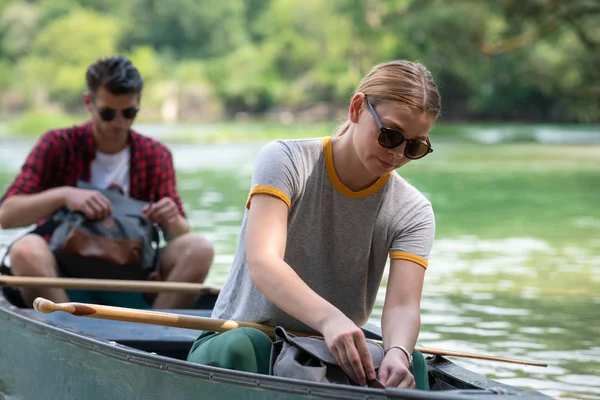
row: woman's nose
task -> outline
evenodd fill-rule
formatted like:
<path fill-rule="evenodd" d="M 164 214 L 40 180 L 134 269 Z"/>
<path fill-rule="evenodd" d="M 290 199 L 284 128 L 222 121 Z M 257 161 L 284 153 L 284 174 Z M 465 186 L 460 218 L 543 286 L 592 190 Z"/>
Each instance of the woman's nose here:
<path fill-rule="evenodd" d="M 403 142 L 402 144 L 392 149 L 388 149 L 388 152 L 394 156 L 396 158 L 402 158 L 404 155 L 404 151 L 406 144 L 406 142 Z"/>

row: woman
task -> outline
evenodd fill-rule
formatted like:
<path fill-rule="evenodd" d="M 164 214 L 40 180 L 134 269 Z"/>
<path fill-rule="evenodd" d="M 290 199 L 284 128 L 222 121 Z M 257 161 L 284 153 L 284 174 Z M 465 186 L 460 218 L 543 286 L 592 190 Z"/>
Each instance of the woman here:
<path fill-rule="evenodd" d="M 390 270 L 381 324 L 386 355 L 380 367 L 378 379 L 387 387 L 415 388 L 428 389 L 426 368 L 422 355 L 414 350 L 420 327 L 420 301 L 424 277 L 434 236 L 435 222 L 430 202 L 417 190 L 394 171 L 412 160 L 421 158 L 432 151 L 428 135 L 440 112 L 440 95 L 428 70 L 421 64 L 405 61 L 394 61 L 377 65 L 363 78 L 349 105 L 349 118 L 334 137 L 302 140 L 276 140 L 265 146 L 257 156 L 238 248 L 228 280 L 223 288 L 213 311 L 213 317 L 282 326 L 287 329 L 320 333 L 342 368 L 357 383 L 364 385 L 376 376 L 360 326 L 366 323 L 373 308 L 388 256 L 390 260 Z M 271 340 L 258 330 L 242 328 L 224 333 L 204 332 L 191 349 L 188 361 L 259 373 L 268 373 Z M 411 356 L 415 357 L 411 374 Z"/>

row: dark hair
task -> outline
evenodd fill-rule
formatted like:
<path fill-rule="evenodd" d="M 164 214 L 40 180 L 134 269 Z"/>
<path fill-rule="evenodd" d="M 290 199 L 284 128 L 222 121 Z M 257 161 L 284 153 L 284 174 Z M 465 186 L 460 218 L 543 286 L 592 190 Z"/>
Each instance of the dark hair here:
<path fill-rule="evenodd" d="M 143 80 L 139 72 L 127 57 L 115 55 L 111 57 L 98 60 L 88 68 L 86 75 L 86 79 L 88 90 L 92 95 L 96 93 L 101 86 L 111 93 L 115 95 L 130 94 L 137 94 L 141 93 L 143 86 Z"/>

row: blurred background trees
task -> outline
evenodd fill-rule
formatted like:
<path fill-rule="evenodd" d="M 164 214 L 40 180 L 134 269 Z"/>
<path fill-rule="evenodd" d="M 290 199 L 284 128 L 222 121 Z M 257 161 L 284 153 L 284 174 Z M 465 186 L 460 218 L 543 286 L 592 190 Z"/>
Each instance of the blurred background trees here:
<path fill-rule="evenodd" d="M 444 120 L 566 122 L 597 123 L 600 119 L 600 6 L 599 0 L 326 0 L 235 0 L 219 1 L 177 0 L 0 0 L 0 114 L 9 115 L 33 111 L 81 113 L 81 94 L 85 89 L 85 69 L 98 58 L 118 53 L 130 56 L 144 75 L 146 83 L 142 117 L 174 121 L 227 119 L 242 115 L 258 117 L 284 111 L 300 119 L 315 120 L 331 117 L 348 99 L 363 74 L 375 63 L 400 57 L 420 61 L 431 69 L 443 93 Z"/>

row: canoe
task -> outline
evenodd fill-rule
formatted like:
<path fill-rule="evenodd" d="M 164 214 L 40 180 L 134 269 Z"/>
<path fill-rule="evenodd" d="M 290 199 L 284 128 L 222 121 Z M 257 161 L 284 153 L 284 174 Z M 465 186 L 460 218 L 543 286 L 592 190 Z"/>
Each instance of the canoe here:
<path fill-rule="evenodd" d="M 381 389 L 312 382 L 249 373 L 196 364 L 185 361 L 188 351 L 199 332 L 193 330 L 136 323 L 85 318 L 61 312 L 42 314 L 31 308 L 20 307 L 14 296 L 14 289 L 5 287 L 0 295 L 0 399 L 189 399 L 193 398 L 212 399 L 476 399 L 490 399 L 507 396 L 522 399 L 550 399 L 547 395 L 534 391 L 526 391 L 494 381 L 459 366 L 440 356 L 427 357 L 431 387 L 431 392 L 387 388 Z M 193 310 L 159 310 L 167 312 L 209 317 L 216 298 L 214 294 L 205 294 Z M 363 329 L 367 337 L 381 339 L 380 328 L 367 324 Z"/>

